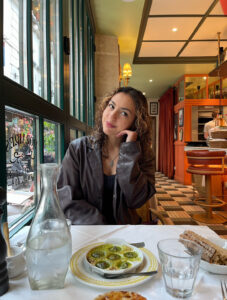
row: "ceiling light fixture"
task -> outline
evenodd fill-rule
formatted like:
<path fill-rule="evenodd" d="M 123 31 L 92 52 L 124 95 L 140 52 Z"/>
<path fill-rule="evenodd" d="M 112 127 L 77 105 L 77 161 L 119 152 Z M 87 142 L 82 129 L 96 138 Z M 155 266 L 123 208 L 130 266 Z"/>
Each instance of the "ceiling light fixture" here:
<path fill-rule="evenodd" d="M 142 93 L 145 97 L 146 93 L 145 92 Z"/>
<path fill-rule="evenodd" d="M 149 78 L 149 82 L 152 82 L 154 80 L 150 79 Z"/>
<path fill-rule="evenodd" d="M 174 32 L 178 31 L 178 28 L 174 27 L 175 28 L 172 28 L 173 33 Z"/>

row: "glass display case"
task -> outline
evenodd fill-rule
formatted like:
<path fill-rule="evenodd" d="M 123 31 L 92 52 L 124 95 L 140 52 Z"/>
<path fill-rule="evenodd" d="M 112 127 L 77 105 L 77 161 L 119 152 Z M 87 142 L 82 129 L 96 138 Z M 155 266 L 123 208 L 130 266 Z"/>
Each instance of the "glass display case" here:
<path fill-rule="evenodd" d="M 176 84 L 178 102 L 182 101 L 185 99 L 227 99 L 227 76 L 226 78 L 214 77 L 210 77 L 206 74 L 191 75 L 187 74 L 189 75 L 184 75 Z"/>

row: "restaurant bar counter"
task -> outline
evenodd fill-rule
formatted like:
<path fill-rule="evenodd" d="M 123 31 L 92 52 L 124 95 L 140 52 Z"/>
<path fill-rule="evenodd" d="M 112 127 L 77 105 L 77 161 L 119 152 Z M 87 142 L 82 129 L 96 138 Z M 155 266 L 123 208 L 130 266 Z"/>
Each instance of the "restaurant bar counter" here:
<path fill-rule="evenodd" d="M 99 295 L 111 290 L 127 290 L 139 293 L 147 299 L 154 300 L 174 299 L 166 293 L 162 277 L 162 273 L 159 266 L 159 271 L 157 275 L 149 278 L 143 282 L 138 282 L 127 287 L 115 286 L 106 288 L 102 286 L 96 286 L 82 283 L 83 280 L 79 280 L 72 273 L 69 268 L 66 278 L 64 289 L 54 290 L 41 290 L 37 291 L 31 290 L 26 273 L 10 281 L 10 290 L 0 298 L 6 300 L 41 300 L 39 299 L 69 300 L 73 299 L 80 300 L 92 300 Z M 159 240 L 169 238 L 178 238 L 180 234 L 187 230 L 191 230 L 207 238 L 218 238 L 218 235 L 206 226 L 177 225 L 173 226 L 169 225 L 165 226 L 149 225 L 96 225 L 78 225 L 71 226 L 72 242 L 72 254 L 87 245 L 105 241 L 108 239 L 114 239 L 118 238 L 126 240 L 127 243 L 141 242 L 145 242 L 145 247 L 148 252 L 152 252 L 156 257 L 159 263 L 157 244 Z M 227 281 L 227 275 L 218 275 L 209 273 L 200 268 L 197 277 L 193 294 L 190 299 L 207 300 L 221 300 L 220 279 Z M 25 227 L 12 238 L 11 244 L 24 243 L 28 232 L 29 227 Z"/>

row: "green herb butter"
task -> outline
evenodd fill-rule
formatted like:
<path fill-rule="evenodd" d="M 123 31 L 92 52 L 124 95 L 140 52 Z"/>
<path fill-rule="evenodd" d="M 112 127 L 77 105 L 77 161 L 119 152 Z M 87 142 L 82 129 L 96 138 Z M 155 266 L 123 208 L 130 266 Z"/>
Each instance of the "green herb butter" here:
<path fill-rule="evenodd" d="M 103 245 L 98 246 L 90 250 L 87 255 L 87 259 L 89 263 L 101 269 L 110 270 L 115 270 L 126 269 L 132 266 L 134 261 L 141 261 L 142 259 L 135 250 L 127 245 L 125 245 L 124 245 L 103 244 Z"/>

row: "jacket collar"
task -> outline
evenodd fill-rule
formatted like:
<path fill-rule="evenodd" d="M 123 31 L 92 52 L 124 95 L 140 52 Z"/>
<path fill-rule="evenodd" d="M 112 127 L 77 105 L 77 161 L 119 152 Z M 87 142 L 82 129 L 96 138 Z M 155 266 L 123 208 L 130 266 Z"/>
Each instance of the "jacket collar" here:
<path fill-rule="evenodd" d="M 103 190 L 103 183 L 104 185 L 103 178 L 103 171 L 102 156 L 102 152 L 101 147 L 99 144 L 95 143 L 94 145 L 88 145 L 89 149 L 88 154 L 88 159 L 90 163 L 90 165 L 93 171 L 93 175 L 96 180 L 96 184 L 97 184 L 99 191 L 100 189 L 101 195 L 99 196 L 102 196 Z"/>

